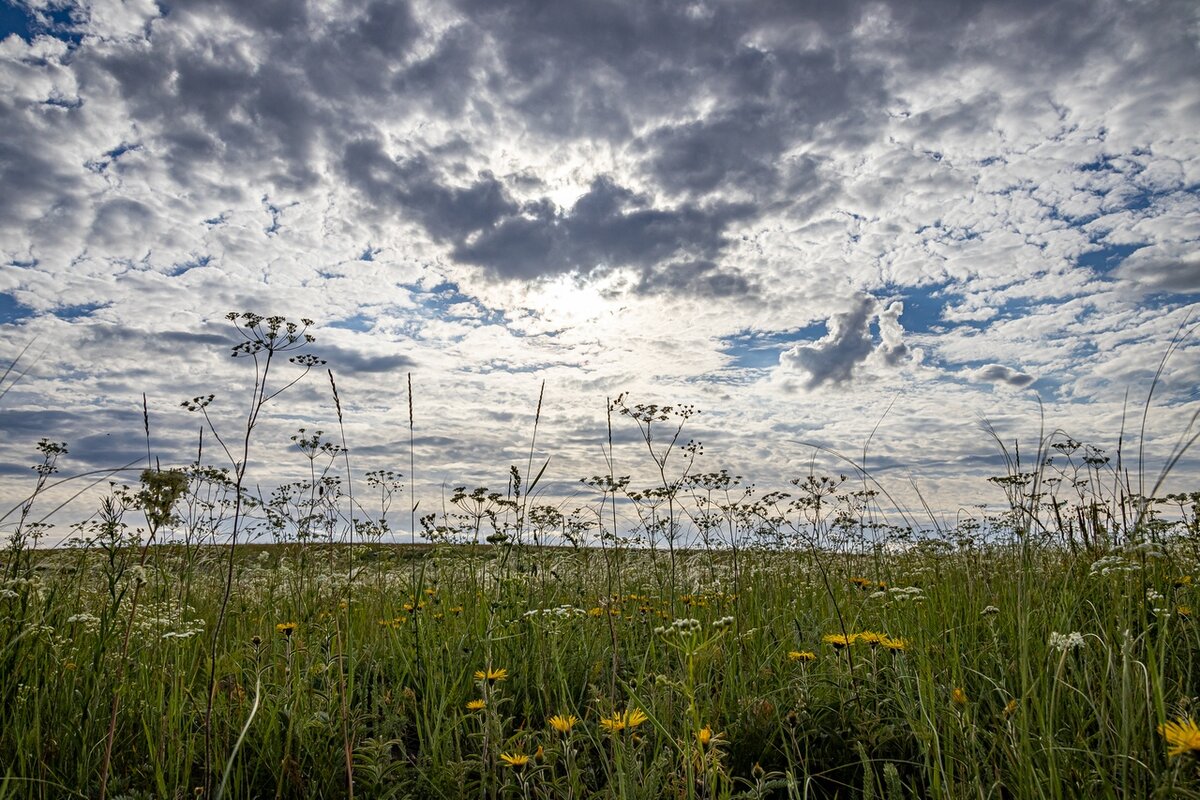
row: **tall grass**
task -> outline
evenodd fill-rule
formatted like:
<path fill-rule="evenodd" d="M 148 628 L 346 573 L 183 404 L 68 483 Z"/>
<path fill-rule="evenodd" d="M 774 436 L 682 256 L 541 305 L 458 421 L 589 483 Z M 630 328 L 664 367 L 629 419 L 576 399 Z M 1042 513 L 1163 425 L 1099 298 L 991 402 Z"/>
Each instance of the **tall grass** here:
<path fill-rule="evenodd" d="M 642 489 L 620 473 L 610 433 L 603 474 L 583 479 L 594 499 L 577 510 L 539 502 L 532 441 L 525 465 L 502 472 L 505 490 L 458 488 L 444 511 L 419 517 L 410 475 L 374 471 L 355 492 L 338 397 L 338 438 L 302 429 L 293 439 L 309 477 L 260 496 L 246 472 L 255 431 L 270 402 L 317 364 L 303 329 L 276 318 L 234 315 L 254 368 L 246 416 L 234 439 L 208 419 L 218 461 L 200 447 L 196 463 L 175 469 L 148 466 L 135 487 L 116 487 L 65 548 L 37 550 L 27 528 L 40 493 L 63 453 L 43 451 L 34 492 L 13 528 L 0 591 L 0 797 L 47 797 L 836 798 L 1200 797 L 1194 750 L 1172 757 L 1159 726 L 1195 715 L 1200 683 L 1195 575 L 1200 566 L 1200 493 L 1153 496 L 1096 448 L 1057 433 L 1040 437 L 1032 457 L 1011 452 L 1006 473 L 992 479 L 1008 494 L 1007 510 L 933 532 L 882 522 L 879 488 L 861 462 L 847 464 L 860 480 L 814 473 L 794 476 L 788 492 L 760 492 L 727 471 L 694 472 L 699 445 L 683 438 L 690 407 L 610 402 L 610 425 L 632 424 L 640 434 L 657 482 Z M 389 515 L 407 485 L 410 543 L 395 544 Z M 275 385 L 274 358 L 294 349 L 295 372 Z M 410 440 L 417 426 L 410 379 Z M 206 397 L 189 403 L 206 416 Z"/>

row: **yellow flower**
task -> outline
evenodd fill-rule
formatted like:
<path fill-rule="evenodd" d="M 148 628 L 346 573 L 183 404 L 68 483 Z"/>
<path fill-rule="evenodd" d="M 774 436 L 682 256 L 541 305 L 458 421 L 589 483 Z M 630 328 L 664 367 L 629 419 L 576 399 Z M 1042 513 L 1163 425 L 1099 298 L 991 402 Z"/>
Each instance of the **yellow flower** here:
<path fill-rule="evenodd" d="M 573 715 L 554 715 L 548 719 L 549 726 L 559 733 L 566 734 L 570 732 L 574 726 L 579 721 L 577 717 Z"/>
<path fill-rule="evenodd" d="M 809 651 L 789 651 L 787 657 L 790 661 L 809 662 L 816 660 L 816 654 Z"/>
<path fill-rule="evenodd" d="M 298 628 L 298 623 L 294 622 L 285 622 L 283 623 L 278 623 L 275 627 L 277 632 L 286 637 L 290 637 Z"/>
<path fill-rule="evenodd" d="M 474 672 L 474 679 L 481 681 L 485 681 L 490 684 L 506 680 L 508 677 L 508 673 L 507 669 L 503 668 L 498 669 L 490 667 L 485 670 L 478 670 Z"/>
<path fill-rule="evenodd" d="M 963 688 L 959 687 L 954 687 L 951 693 L 951 700 L 953 704 L 960 707 L 964 707 L 968 703 L 968 698 Z"/>
<path fill-rule="evenodd" d="M 623 713 L 615 713 L 609 717 L 601 718 L 600 725 L 611 733 L 616 733 L 637 727 L 648 720 L 648 716 L 639 708 L 628 709 Z"/>
<path fill-rule="evenodd" d="M 519 753 L 501 753 L 500 758 L 506 765 L 514 769 L 520 770 L 527 766 L 532 758 L 528 755 Z"/>
<path fill-rule="evenodd" d="M 627 709 L 625 713 L 625 723 L 628 728 L 634 728 L 648 720 L 648 716 L 640 709 L 635 708 L 633 709 Z"/>
<path fill-rule="evenodd" d="M 822 637 L 822 642 L 830 645 L 838 649 L 844 648 L 853 643 L 855 637 L 843 634 L 828 634 Z"/>
<path fill-rule="evenodd" d="M 1019 706 L 1018 702 L 1015 698 L 1008 701 L 1003 711 L 1003 715 L 1006 719 L 1016 712 Z"/>
<path fill-rule="evenodd" d="M 696 738 L 701 747 L 706 747 L 711 744 L 718 745 L 722 742 L 722 734 L 713 732 L 712 728 L 706 725 L 696 733 Z"/>
<path fill-rule="evenodd" d="M 1174 720 L 1158 726 L 1157 730 L 1166 740 L 1169 747 L 1168 756 L 1176 756 L 1188 753 L 1200 753 L 1200 728 L 1191 717 L 1184 719 Z"/>
<path fill-rule="evenodd" d="M 482 699 L 474 699 L 467 702 L 466 705 L 467 710 L 472 711 L 479 711 L 486 708 L 486 702 Z"/>
<path fill-rule="evenodd" d="M 879 645 L 887 637 L 883 634 L 870 631 L 866 631 L 855 634 L 853 637 L 856 641 L 861 641 L 867 643 L 873 647 Z"/>
<path fill-rule="evenodd" d="M 1187 618 L 1191 616 L 1193 612 L 1190 606 L 1179 605 L 1176 610 L 1178 615 L 1182 618 Z"/>
<path fill-rule="evenodd" d="M 880 643 L 886 648 L 894 652 L 903 651 L 907 649 L 908 641 L 902 638 L 895 638 L 884 636 Z"/>

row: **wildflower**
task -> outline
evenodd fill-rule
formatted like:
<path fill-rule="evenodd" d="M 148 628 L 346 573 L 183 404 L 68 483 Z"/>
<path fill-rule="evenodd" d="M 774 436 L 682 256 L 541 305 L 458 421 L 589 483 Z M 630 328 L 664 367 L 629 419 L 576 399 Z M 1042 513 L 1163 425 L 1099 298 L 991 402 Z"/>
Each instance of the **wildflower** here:
<path fill-rule="evenodd" d="M 1060 652 L 1065 652 L 1074 649 L 1083 647 L 1085 643 L 1084 639 L 1081 633 L 1077 632 L 1072 632 L 1068 634 L 1060 634 L 1056 632 L 1052 632 L 1049 641 L 1049 647 Z"/>
<path fill-rule="evenodd" d="M 830 645 L 837 649 L 841 649 L 846 647 L 853 643 L 854 637 L 849 635 L 841 634 L 828 634 L 822 637 L 822 642 Z"/>
<path fill-rule="evenodd" d="M 715 746 L 721 744 L 723 740 L 721 733 L 714 732 L 710 726 L 707 725 L 696 732 L 696 738 L 699 745 L 703 748 L 711 744 Z"/>
<path fill-rule="evenodd" d="M 965 707 L 968 701 L 967 695 L 964 689 L 960 687 L 954 687 L 951 693 L 951 700 L 953 704 L 959 707 Z"/>
<path fill-rule="evenodd" d="M 734 621 L 734 617 L 730 616 L 725 616 L 713 622 L 713 628 L 718 629 L 722 629 L 732 625 Z"/>
<path fill-rule="evenodd" d="M 502 681 L 507 680 L 508 676 L 508 671 L 504 668 L 495 668 L 489 667 L 485 670 L 478 670 L 474 672 L 474 679 L 481 681 L 485 681 L 490 684 Z"/>
<path fill-rule="evenodd" d="M 1173 584 L 1175 588 L 1183 588 L 1191 586 L 1193 581 L 1193 576 L 1189 575 L 1184 575 L 1177 579 Z"/>
<path fill-rule="evenodd" d="M 1176 612 L 1180 617 L 1185 618 L 1192 616 L 1192 608 L 1189 606 L 1181 606 L 1176 607 Z"/>
<path fill-rule="evenodd" d="M 555 715 L 549 718 L 548 723 L 552 729 L 561 734 L 568 734 L 579 721 L 577 717 L 573 715 Z"/>
<path fill-rule="evenodd" d="M 1008 701 L 1003 711 L 1003 715 L 1006 719 L 1014 714 L 1018 708 L 1018 702 L 1015 698 Z"/>
<path fill-rule="evenodd" d="M 469 711 L 479 711 L 486 708 L 486 702 L 482 699 L 472 699 L 466 703 L 466 709 Z"/>
<path fill-rule="evenodd" d="M 648 720 L 648 716 L 640 709 L 634 708 L 632 709 L 627 709 L 625 713 L 625 723 L 628 728 L 635 728 Z"/>
<path fill-rule="evenodd" d="M 648 720 L 648 716 L 638 708 L 628 709 L 623 713 L 615 713 L 609 717 L 605 717 L 600 720 L 600 725 L 611 733 L 616 733 L 637 727 Z"/>
<path fill-rule="evenodd" d="M 501 753 L 500 758 L 507 766 L 517 770 L 522 769 L 528 765 L 531 759 L 530 755 L 519 753 Z"/>
<path fill-rule="evenodd" d="M 853 584 L 863 591 L 873 587 L 873 581 L 860 577 L 853 577 L 849 579 L 849 583 Z"/>
<path fill-rule="evenodd" d="M 816 660 L 816 654 L 809 651 L 789 651 L 787 657 L 790 661 L 799 662 L 810 662 Z"/>
<path fill-rule="evenodd" d="M 275 628 L 277 632 L 281 634 L 285 637 L 291 637 L 298 628 L 298 623 L 294 622 L 284 622 L 276 624 Z"/>
<path fill-rule="evenodd" d="M 981 616 L 991 616 L 999 613 L 1000 609 L 993 605 L 987 605 L 981 612 Z"/>
<path fill-rule="evenodd" d="M 856 634 L 852 637 L 857 641 L 862 641 L 874 647 L 882 643 L 886 635 L 871 631 L 865 631 Z"/>
<path fill-rule="evenodd" d="M 901 638 L 896 638 L 885 636 L 881 639 L 880 644 L 890 651 L 895 652 L 905 651 L 908 646 L 908 640 Z"/>
<path fill-rule="evenodd" d="M 1158 732 L 1165 738 L 1168 745 L 1168 756 L 1176 756 L 1191 753 L 1200 753 L 1200 728 L 1191 717 L 1184 719 L 1170 721 L 1157 727 Z"/>

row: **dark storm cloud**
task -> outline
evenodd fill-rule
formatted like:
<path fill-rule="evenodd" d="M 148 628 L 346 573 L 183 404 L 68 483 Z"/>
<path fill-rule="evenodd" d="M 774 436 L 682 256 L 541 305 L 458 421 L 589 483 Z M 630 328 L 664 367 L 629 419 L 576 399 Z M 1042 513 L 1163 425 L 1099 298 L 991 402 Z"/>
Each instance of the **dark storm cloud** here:
<path fill-rule="evenodd" d="M 510 216 L 454 250 L 457 259 L 480 265 L 502 277 L 526 279 L 571 271 L 589 272 L 596 269 L 623 266 L 647 268 L 683 253 L 706 259 L 719 253 L 726 244 L 725 229 L 734 222 L 748 217 L 752 211 L 748 206 L 724 203 L 706 205 L 684 204 L 670 208 L 655 208 L 648 198 L 641 196 L 603 176 L 593 181 L 589 190 L 565 213 L 546 200 L 525 206 L 520 215 Z"/>
<path fill-rule="evenodd" d="M 474 232 L 491 227 L 505 217 L 516 213 L 520 208 L 508 195 L 503 185 L 490 173 L 481 174 L 467 187 L 455 187 L 442 184 L 424 157 L 397 161 L 389 156 L 378 141 L 366 139 L 353 142 L 346 147 L 341 164 L 347 180 L 366 195 L 375 205 L 396 210 L 417 219 L 435 239 L 459 242 Z"/>

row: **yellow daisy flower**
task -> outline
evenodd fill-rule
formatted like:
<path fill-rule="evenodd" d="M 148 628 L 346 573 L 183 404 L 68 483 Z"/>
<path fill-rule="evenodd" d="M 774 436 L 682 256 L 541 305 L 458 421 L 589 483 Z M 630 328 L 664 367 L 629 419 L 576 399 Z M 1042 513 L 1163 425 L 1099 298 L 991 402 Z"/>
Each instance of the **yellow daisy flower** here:
<path fill-rule="evenodd" d="M 1157 727 L 1158 732 L 1165 738 L 1168 745 L 1168 755 L 1173 757 L 1189 753 L 1200 753 L 1200 728 L 1191 717 L 1184 719 L 1170 721 Z"/>
<path fill-rule="evenodd" d="M 855 637 L 851 635 L 839 634 L 828 634 L 822 637 L 822 642 L 831 645 L 837 649 L 841 649 L 846 647 L 853 643 Z"/>
<path fill-rule="evenodd" d="M 816 660 L 816 654 L 809 651 L 789 651 L 787 657 L 790 661 L 799 662 L 810 662 Z"/>
<path fill-rule="evenodd" d="M 504 668 L 495 668 L 489 667 L 485 670 L 478 670 L 474 672 L 474 679 L 481 681 L 485 681 L 490 684 L 502 681 L 507 680 L 508 676 L 508 671 Z"/>
<path fill-rule="evenodd" d="M 474 699 L 467 702 L 466 705 L 467 710 L 472 711 L 479 711 L 486 708 L 486 702 L 482 699 Z"/>
<path fill-rule="evenodd" d="M 278 623 L 275 627 L 276 631 L 286 637 L 290 637 L 298 628 L 298 623 L 294 622 L 284 622 L 282 623 Z"/>
<path fill-rule="evenodd" d="M 530 755 L 519 753 L 500 753 L 500 759 L 509 767 L 519 770 L 524 768 L 530 763 L 531 759 Z"/>
<path fill-rule="evenodd" d="M 573 715 L 555 715 L 549 718 L 548 723 L 552 729 L 561 734 L 568 734 L 579 721 L 577 717 Z"/>

